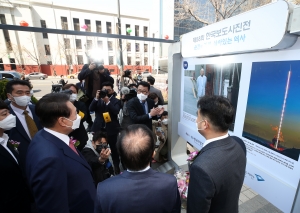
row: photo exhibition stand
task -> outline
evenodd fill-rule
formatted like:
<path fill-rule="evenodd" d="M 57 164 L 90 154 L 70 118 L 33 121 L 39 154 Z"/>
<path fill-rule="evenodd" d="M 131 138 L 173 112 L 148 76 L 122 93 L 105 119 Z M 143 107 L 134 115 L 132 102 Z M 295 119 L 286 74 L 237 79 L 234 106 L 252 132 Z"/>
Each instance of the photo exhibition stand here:
<path fill-rule="evenodd" d="M 244 183 L 284 212 L 300 212 L 299 180 L 300 176 L 300 100 L 299 96 L 300 88 L 300 7 L 295 7 L 283 1 L 278 1 L 194 31 L 183 35 L 180 42 L 172 44 L 169 49 L 168 71 L 169 75 L 168 83 L 169 91 L 168 95 L 169 129 L 169 159 L 173 160 L 166 163 L 159 169 L 170 172 L 175 166 L 187 170 L 187 161 L 186 146 L 188 142 L 196 148 L 201 149 L 205 140 L 196 130 L 195 125 L 197 107 L 196 106 L 201 89 L 197 80 L 203 70 L 207 80 L 204 89 L 205 95 L 221 95 L 228 98 L 236 110 L 234 123 L 230 128 L 229 134 L 238 136 L 243 140 L 247 148 L 247 165 Z"/>

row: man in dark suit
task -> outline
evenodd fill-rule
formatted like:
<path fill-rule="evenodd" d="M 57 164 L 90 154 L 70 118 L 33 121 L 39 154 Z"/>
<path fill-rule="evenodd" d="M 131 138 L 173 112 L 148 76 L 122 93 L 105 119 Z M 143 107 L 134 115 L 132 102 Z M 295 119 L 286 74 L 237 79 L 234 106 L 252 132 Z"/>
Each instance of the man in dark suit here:
<path fill-rule="evenodd" d="M 141 213 L 139 212 L 148 213 L 160 212 L 171 213 L 177 213 L 181 212 L 181 203 L 176 179 L 173 175 L 160 173 L 150 168 L 150 164 L 154 151 L 155 144 L 152 131 L 144 125 L 130 125 L 122 132 L 117 145 L 121 157 L 124 161 L 124 163 L 127 168 L 122 174 L 99 183 L 97 189 L 97 198 L 95 202 L 95 213 L 129 213 Z"/>
<path fill-rule="evenodd" d="M 9 130 L 15 127 L 16 123 L 16 117 L 9 113 L 9 109 L 7 105 L 2 101 L 0 101 L 0 169 L 1 173 L 0 178 L 0 212 L 7 213 L 30 213 L 30 194 L 29 189 L 22 175 L 21 169 L 19 163 L 19 157 L 13 144 L 11 144 L 15 142 L 10 141 L 8 135 L 4 133 L 5 130 Z"/>
<path fill-rule="evenodd" d="M 118 115 L 121 108 L 121 104 L 120 100 L 115 97 L 116 93 L 114 91 L 112 82 L 103 82 L 102 85 L 102 93 L 104 94 L 102 97 L 99 90 L 96 95 L 90 106 L 90 111 L 95 111 L 96 117 L 92 129 L 93 132 L 97 132 L 103 130 L 107 131 L 108 141 L 112 154 L 112 158 L 114 166 L 115 174 L 119 174 L 120 170 L 119 166 L 120 162 L 119 155 L 116 147 L 117 139 L 120 129 L 120 125 L 118 119 Z M 108 113 L 110 117 L 110 121 L 106 122 L 105 121 L 103 113 Z"/>
<path fill-rule="evenodd" d="M 147 126 L 151 131 L 152 129 L 152 119 L 155 119 L 157 115 L 161 115 L 164 110 L 163 106 L 162 108 L 154 108 L 155 103 L 152 99 L 148 98 L 147 99 L 149 92 L 150 87 L 149 83 L 142 81 L 138 83 L 137 96 L 137 97 L 130 99 L 127 103 L 127 109 L 130 117 L 133 124 L 143 124 Z"/>
<path fill-rule="evenodd" d="M 114 80 L 109 74 L 109 72 L 105 72 L 105 69 L 103 65 L 98 65 L 94 62 L 93 61 L 90 65 L 86 64 L 83 66 L 82 70 L 78 75 L 78 79 L 81 81 L 85 80 L 84 81 L 85 94 L 87 95 L 89 99 L 86 103 L 88 108 L 91 103 L 96 95 L 96 92 L 101 89 L 103 81 L 104 82 L 110 81 L 113 85 L 114 84 Z M 87 131 L 90 131 L 91 126 L 89 126 Z"/>
<path fill-rule="evenodd" d="M 41 123 L 45 128 L 37 133 L 33 139 L 28 149 L 26 164 L 26 171 L 28 182 L 33 193 L 37 208 L 37 212 L 62 213 L 70 212 L 79 213 L 92 213 L 94 209 L 94 201 L 96 192 L 91 169 L 87 162 L 81 154 L 75 147 L 68 135 L 72 131 L 78 128 L 80 124 L 80 116 L 77 114 L 75 106 L 69 100 L 69 96 L 61 93 L 52 93 L 46 95 L 40 99 L 36 106 L 36 113 L 39 118 Z"/>
<path fill-rule="evenodd" d="M 164 99 L 162 95 L 161 90 L 158 89 L 153 86 L 155 82 L 155 78 L 152 76 L 147 76 L 147 81 L 150 85 L 150 88 L 149 93 L 153 93 L 157 94 L 158 98 L 158 105 L 164 105 Z"/>
<path fill-rule="evenodd" d="M 16 127 L 7 132 L 11 140 L 21 142 L 18 148 L 20 161 L 20 165 L 23 172 L 25 178 L 25 163 L 27 151 L 29 145 L 31 141 L 34 136 L 42 127 L 40 124 L 39 120 L 35 113 L 35 105 L 29 103 L 31 99 L 30 89 L 30 85 L 27 81 L 17 80 L 11 80 L 6 85 L 6 91 L 8 99 L 12 102 L 9 104 L 10 113 L 16 116 Z"/>
<path fill-rule="evenodd" d="M 190 178 L 187 203 L 187 213 L 206 212 L 212 213 L 223 212 L 238 213 L 238 206 L 239 196 L 245 175 L 246 159 L 246 149 L 242 140 L 237 137 L 228 136 L 228 130 L 233 121 L 234 115 L 234 109 L 227 98 L 220 96 L 203 96 L 198 102 L 198 116 L 196 125 L 198 131 L 206 140 L 200 152 L 190 167 Z"/>

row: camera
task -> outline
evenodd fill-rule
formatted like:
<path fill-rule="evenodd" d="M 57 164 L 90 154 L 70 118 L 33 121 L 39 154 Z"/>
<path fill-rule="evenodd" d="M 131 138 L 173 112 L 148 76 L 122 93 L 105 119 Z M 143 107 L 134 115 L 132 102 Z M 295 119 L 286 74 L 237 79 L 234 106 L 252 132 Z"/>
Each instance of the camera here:
<path fill-rule="evenodd" d="M 137 97 L 137 94 L 136 89 L 130 89 L 129 93 L 125 95 L 125 98 L 127 101 L 131 99 L 132 98 Z"/>
<path fill-rule="evenodd" d="M 108 96 L 108 94 L 107 90 L 103 89 L 105 90 L 100 90 L 100 95 L 99 93 L 100 98 L 106 98 L 104 97 Z"/>
<path fill-rule="evenodd" d="M 125 70 L 124 73 L 124 77 L 130 77 L 131 71 L 132 70 Z"/>

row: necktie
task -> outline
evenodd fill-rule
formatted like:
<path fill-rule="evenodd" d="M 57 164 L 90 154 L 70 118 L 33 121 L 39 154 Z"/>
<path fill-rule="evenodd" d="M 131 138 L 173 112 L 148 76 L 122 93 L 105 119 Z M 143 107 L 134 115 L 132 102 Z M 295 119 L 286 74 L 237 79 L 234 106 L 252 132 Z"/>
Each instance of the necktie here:
<path fill-rule="evenodd" d="M 144 110 L 144 114 L 146 114 L 146 109 L 145 102 L 142 102 L 141 104 Z"/>
<path fill-rule="evenodd" d="M 31 140 L 38 131 L 37 127 L 34 120 L 28 115 L 28 111 L 25 110 L 23 113 L 25 116 L 25 118 L 27 125 L 31 138 Z"/>
<path fill-rule="evenodd" d="M 69 147 L 78 155 L 79 155 L 73 143 L 71 142 L 69 142 Z"/>

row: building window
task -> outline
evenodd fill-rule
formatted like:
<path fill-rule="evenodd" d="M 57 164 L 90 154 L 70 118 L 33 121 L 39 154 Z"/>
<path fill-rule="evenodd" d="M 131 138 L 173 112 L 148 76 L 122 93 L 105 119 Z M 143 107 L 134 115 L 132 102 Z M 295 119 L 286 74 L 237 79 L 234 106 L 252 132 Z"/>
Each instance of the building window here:
<path fill-rule="evenodd" d="M 81 39 L 75 39 L 76 47 L 76 49 L 82 49 L 82 44 Z"/>
<path fill-rule="evenodd" d="M 144 65 L 148 65 L 148 57 L 145 57 L 144 60 Z"/>
<path fill-rule="evenodd" d="M 79 65 L 80 65 L 84 64 L 83 60 L 83 56 L 81 55 L 77 55 L 78 66 Z"/>
<path fill-rule="evenodd" d="M 148 52 L 148 44 L 144 44 L 144 52 Z"/>
<path fill-rule="evenodd" d="M 152 50 L 153 53 L 155 53 L 155 47 L 153 47 Z"/>
<path fill-rule="evenodd" d="M 89 32 L 91 32 L 91 24 L 90 20 L 85 19 L 84 22 L 85 20 L 85 24 L 87 27 L 86 31 Z"/>
<path fill-rule="evenodd" d="M 70 39 L 68 38 L 64 38 L 64 45 L 65 49 L 70 49 Z"/>
<path fill-rule="evenodd" d="M 4 35 L 6 47 L 8 51 L 12 51 L 12 47 L 10 38 L 8 30 L 2 30 Z M 4 14 L 0 14 L 0 18 L 1 24 L 6 24 L 6 19 Z"/>
<path fill-rule="evenodd" d="M 67 17 L 61 17 L 61 25 L 63 30 L 68 30 L 68 28 Z"/>
<path fill-rule="evenodd" d="M 102 33 L 101 21 L 96 21 L 96 32 L 98 33 Z"/>
<path fill-rule="evenodd" d="M 97 41 L 97 44 L 98 48 L 102 50 L 103 48 L 103 41 L 99 41 L 101 40 Z"/>
<path fill-rule="evenodd" d="M 10 58 L 10 62 L 11 70 L 16 70 L 15 58 L 14 60 L 14 58 Z"/>
<path fill-rule="evenodd" d="M 47 28 L 46 25 L 46 24 L 45 20 L 40 20 L 41 26 L 41 28 Z M 47 39 L 48 38 L 48 34 L 46 33 L 42 33 L 43 37 L 43 38 Z"/>
<path fill-rule="evenodd" d="M 116 26 L 115 31 L 116 29 L 115 33 L 118 34 L 119 34 L 119 30 L 118 23 L 116 23 Z"/>
<path fill-rule="evenodd" d="M 80 31 L 80 26 L 79 19 L 77 18 L 73 18 L 73 23 L 75 32 L 76 31 Z"/>
<path fill-rule="evenodd" d="M 111 22 L 106 22 L 106 29 L 108 34 L 111 34 L 112 32 L 111 26 Z"/>
<path fill-rule="evenodd" d="M 148 35 L 148 27 L 144 26 L 144 37 L 147 37 Z"/>
<path fill-rule="evenodd" d="M 135 36 L 139 36 L 139 26 L 137 25 L 135 25 Z"/>
<path fill-rule="evenodd" d="M 138 52 L 140 51 L 140 44 L 139 43 L 135 43 L 135 51 Z"/>
<path fill-rule="evenodd" d="M 92 40 L 87 40 L 87 48 L 88 50 L 92 49 Z"/>
<path fill-rule="evenodd" d="M 113 51 L 113 42 L 112 41 L 108 41 L 108 49 L 109 51 Z"/>
<path fill-rule="evenodd" d="M 131 57 L 127 57 L 127 65 L 131 65 Z"/>
<path fill-rule="evenodd" d="M 131 34 L 127 32 L 128 27 L 130 30 L 130 24 L 126 24 L 126 35 L 130 35 Z"/>
<path fill-rule="evenodd" d="M 46 56 L 47 55 L 51 55 L 50 48 L 50 46 L 48 45 L 44 45 L 45 49 Z"/>
<path fill-rule="evenodd" d="M 47 61 L 47 65 L 52 65 L 52 61 Z"/>
<path fill-rule="evenodd" d="M 70 55 L 66 55 L 66 61 L 68 65 L 71 65 L 72 63 L 72 56 Z"/>
<path fill-rule="evenodd" d="M 127 42 L 127 51 L 130 52 L 131 52 L 131 43 L 129 42 Z"/>
<path fill-rule="evenodd" d="M 113 56 L 109 56 L 109 65 L 113 65 L 114 63 L 114 57 Z"/>
<path fill-rule="evenodd" d="M 140 61 L 136 61 L 136 66 L 139 66 L 140 65 Z"/>

